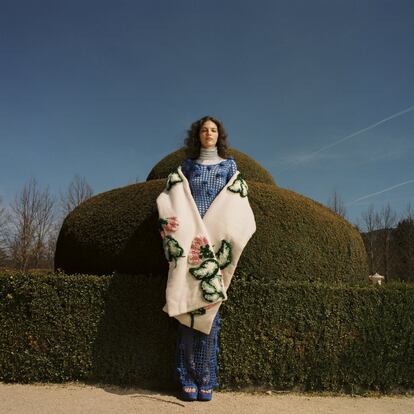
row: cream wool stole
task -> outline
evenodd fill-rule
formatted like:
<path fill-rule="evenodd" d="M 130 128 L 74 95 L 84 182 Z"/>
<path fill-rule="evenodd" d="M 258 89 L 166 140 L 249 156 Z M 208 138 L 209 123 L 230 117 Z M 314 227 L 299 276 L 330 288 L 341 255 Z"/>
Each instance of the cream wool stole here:
<path fill-rule="evenodd" d="M 248 186 L 239 171 L 234 174 L 213 201 L 202 219 L 191 193 L 189 183 L 180 166 L 168 176 L 165 190 L 159 195 L 156 201 L 159 215 L 164 251 L 169 262 L 169 268 L 166 292 L 166 304 L 163 309 L 171 317 L 175 317 L 181 324 L 191 327 L 209 335 L 215 317 L 222 302 L 227 299 L 227 291 L 239 259 L 244 248 L 256 229 L 255 218 L 247 197 Z"/>

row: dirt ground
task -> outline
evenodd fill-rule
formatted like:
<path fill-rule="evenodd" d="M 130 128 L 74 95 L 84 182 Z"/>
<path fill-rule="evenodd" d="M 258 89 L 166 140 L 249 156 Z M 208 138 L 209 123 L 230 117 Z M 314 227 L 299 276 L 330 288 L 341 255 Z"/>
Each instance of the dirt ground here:
<path fill-rule="evenodd" d="M 281 393 L 250 393 L 228 392 L 214 392 L 212 402 L 184 402 L 171 393 L 157 392 L 133 388 L 121 388 L 113 386 L 94 386 L 78 383 L 56 384 L 5 384 L 0 382 L 0 414 L 93 414 L 120 413 L 124 414 L 141 413 L 170 414 L 178 413 L 251 414 L 271 413 L 284 414 L 400 414 L 414 414 L 414 396 L 387 396 L 365 397 L 341 396 L 325 396 L 305 394 Z"/>

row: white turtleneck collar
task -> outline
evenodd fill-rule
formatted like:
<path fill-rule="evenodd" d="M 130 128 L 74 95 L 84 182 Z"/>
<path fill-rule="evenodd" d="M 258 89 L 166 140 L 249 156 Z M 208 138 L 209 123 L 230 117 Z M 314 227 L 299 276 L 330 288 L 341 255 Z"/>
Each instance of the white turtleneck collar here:
<path fill-rule="evenodd" d="M 217 147 L 212 148 L 210 149 L 206 149 L 202 147 L 201 146 L 199 157 L 195 160 L 197 163 L 206 165 L 219 163 L 224 160 L 224 159 L 219 156 L 218 153 Z"/>

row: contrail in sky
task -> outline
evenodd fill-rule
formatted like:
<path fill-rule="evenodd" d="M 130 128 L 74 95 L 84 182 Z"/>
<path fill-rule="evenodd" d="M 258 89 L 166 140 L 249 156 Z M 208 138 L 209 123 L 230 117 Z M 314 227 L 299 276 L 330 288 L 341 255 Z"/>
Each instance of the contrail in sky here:
<path fill-rule="evenodd" d="M 311 159 L 316 155 L 341 143 L 363 133 L 373 129 L 382 124 L 388 121 L 414 110 L 414 105 L 403 110 L 385 118 L 369 126 L 359 130 L 336 141 L 330 144 L 323 147 L 316 151 L 304 156 L 303 158 L 297 161 L 292 163 L 284 169 L 280 170 L 279 173 L 286 171 L 290 169 L 296 165 L 302 163 L 303 161 L 307 161 Z"/>
<path fill-rule="evenodd" d="M 357 202 L 374 196 L 383 193 L 410 183 L 414 183 L 414 179 L 413 179 L 395 185 L 382 190 L 374 193 L 372 193 L 356 199 L 348 203 L 346 203 L 347 206 L 351 205 Z"/>

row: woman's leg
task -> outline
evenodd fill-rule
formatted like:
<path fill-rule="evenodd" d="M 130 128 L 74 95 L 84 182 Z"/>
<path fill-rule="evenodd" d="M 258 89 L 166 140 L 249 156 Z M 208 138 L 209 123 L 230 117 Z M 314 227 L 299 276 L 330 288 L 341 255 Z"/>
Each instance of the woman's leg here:
<path fill-rule="evenodd" d="M 218 386 L 217 377 L 217 354 L 219 350 L 218 343 L 218 338 L 221 322 L 221 317 L 218 311 L 214 320 L 210 334 L 207 335 L 179 323 L 177 333 L 176 371 L 180 385 L 186 392 L 199 391 L 205 399 L 211 398 L 212 389 Z"/>
<path fill-rule="evenodd" d="M 195 341 L 195 332 L 193 329 L 179 323 L 177 330 L 176 357 L 176 373 L 181 387 L 185 387 L 187 392 L 198 391 L 196 390 L 195 357 L 194 353 Z"/>
<path fill-rule="evenodd" d="M 218 343 L 218 337 L 221 321 L 220 313 L 217 311 L 210 334 L 207 335 L 200 332 L 197 333 L 197 339 L 195 342 L 195 363 L 196 381 L 200 390 L 210 392 L 213 388 L 218 386 L 217 377 L 217 354 L 219 350 Z"/>

